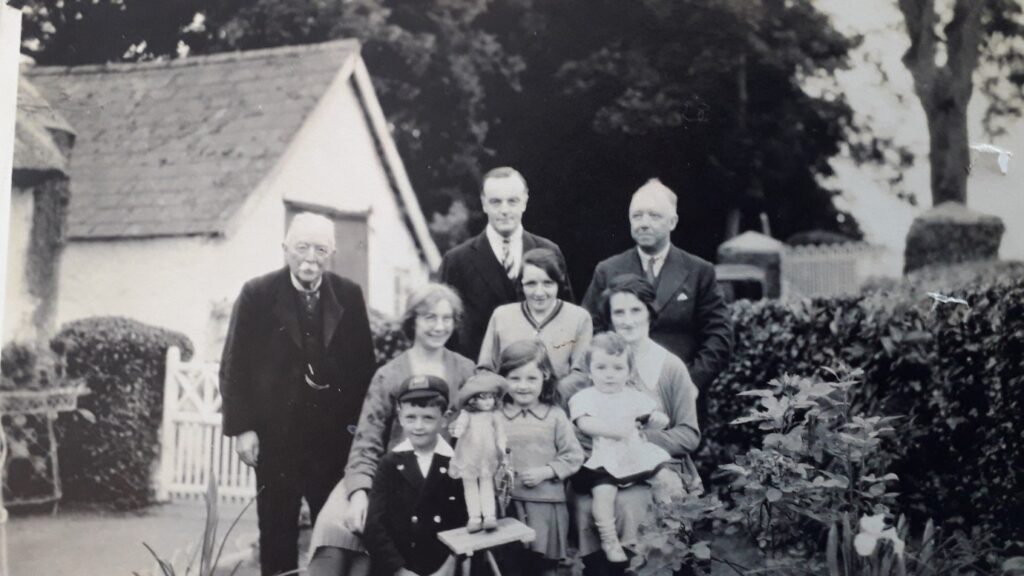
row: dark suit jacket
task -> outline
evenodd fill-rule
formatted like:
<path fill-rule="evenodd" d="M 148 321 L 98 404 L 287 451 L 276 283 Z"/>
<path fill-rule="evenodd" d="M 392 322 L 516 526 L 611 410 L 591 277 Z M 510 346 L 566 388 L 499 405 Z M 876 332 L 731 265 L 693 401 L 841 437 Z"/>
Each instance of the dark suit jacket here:
<path fill-rule="evenodd" d="M 449 347 L 475 362 L 479 359 L 480 348 L 489 321 L 494 309 L 501 305 L 517 301 L 518 294 L 513 282 L 508 279 L 503 267 L 495 255 L 484 231 L 447 252 L 442 261 L 439 271 L 439 279 L 456 290 L 463 299 L 465 314 L 459 331 L 449 342 Z M 523 252 L 536 248 L 547 248 L 555 251 L 565 268 L 564 256 L 558 246 L 549 240 L 525 231 L 523 235 Z M 559 297 L 567 302 L 575 302 L 568 277 Z"/>
<path fill-rule="evenodd" d="M 659 275 L 655 308 L 658 316 L 651 327 L 650 336 L 656 341 L 685 362 L 696 385 L 703 391 L 728 364 L 733 344 L 733 333 L 730 315 L 717 282 L 713 265 L 672 245 Z M 642 263 L 635 247 L 598 263 L 582 304 L 594 315 L 595 332 L 610 329 L 603 321 L 601 310 L 603 292 L 613 277 L 623 274 L 644 275 Z"/>
<path fill-rule="evenodd" d="M 464 526 L 468 520 L 462 482 L 451 478 L 447 470 L 451 459 L 436 453 L 427 477 L 422 476 L 413 451 L 388 452 L 380 462 L 374 479 L 364 533 L 364 542 L 371 559 L 371 570 L 374 575 L 391 576 L 403 567 L 424 576 L 436 571 L 452 552 L 436 538 L 439 532 Z"/>
<path fill-rule="evenodd" d="M 352 439 L 347 427 L 356 423 L 375 365 L 374 353 L 366 308 L 360 286 L 332 273 L 324 273 L 320 294 L 323 315 L 325 352 L 322 382 L 331 387 L 315 392 L 304 383 L 304 359 L 298 314 L 298 299 L 288 268 L 247 281 L 235 303 L 221 361 L 220 378 L 224 435 L 233 436 L 246 431 L 256 431 L 260 440 L 260 461 L 303 451 L 315 454 L 331 469 L 336 460 L 343 469 Z M 297 433 L 302 430 L 316 442 L 302 442 Z"/>

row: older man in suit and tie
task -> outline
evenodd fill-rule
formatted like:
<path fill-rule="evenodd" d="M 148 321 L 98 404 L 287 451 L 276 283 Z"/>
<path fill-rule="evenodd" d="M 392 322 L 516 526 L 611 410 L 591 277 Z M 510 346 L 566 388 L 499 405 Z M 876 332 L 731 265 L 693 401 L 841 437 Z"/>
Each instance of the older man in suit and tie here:
<path fill-rule="evenodd" d="M 602 294 L 611 279 L 622 274 L 634 274 L 646 277 L 656 290 L 656 316 L 649 332 L 653 339 L 685 362 L 696 385 L 702 393 L 727 365 L 732 351 L 733 334 L 730 316 L 716 278 L 713 265 L 672 245 L 669 236 L 678 223 L 676 195 L 657 179 L 651 179 L 634 193 L 629 210 L 631 231 L 636 247 L 602 261 L 596 267 L 591 284 L 584 297 L 583 304 L 595 317 L 595 331 L 611 328 L 600 324 L 600 307 Z"/>
<path fill-rule="evenodd" d="M 553 250 L 564 265 L 564 257 L 558 246 L 549 240 L 525 231 L 521 222 L 528 203 L 528 189 L 524 177 L 517 171 L 508 167 L 500 167 L 490 171 L 485 175 L 481 192 L 481 204 L 489 222 L 483 232 L 450 250 L 443 258 L 439 272 L 440 280 L 456 289 L 463 299 L 465 314 L 459 333 L 449 341 L 449 347 L 476 362 L 491 314 L 498 306 L 516 301 L 518 293 L 516 284 L 521 273 L 523 253 L 535 248 L 547 248 Z M 573 302 L 571 286 L 567 283 L 559 295 L 562 300 Z"/>
<path fill-rule="evenodd" d="M 261 569 L 263 576 L 296 570 L 298 561 L 298 521 L 301 499 L 305 497 L 314 520 L 331 491 L 342 477 L 352 437 L 346 426 L 356 424 L 375 364 L 371 333 L 360 286 L 324 269 L 335 249 L 333 222 L 322 216 L 303 212 L 294 217 L 283 244 L 286 267 L 246 282 L 235 304 L 222 356 L 220 378 L 224 434 L 235 438 L 235 448 L 243 462 L 255 468 L 259 492 L 257 498 Z"/>

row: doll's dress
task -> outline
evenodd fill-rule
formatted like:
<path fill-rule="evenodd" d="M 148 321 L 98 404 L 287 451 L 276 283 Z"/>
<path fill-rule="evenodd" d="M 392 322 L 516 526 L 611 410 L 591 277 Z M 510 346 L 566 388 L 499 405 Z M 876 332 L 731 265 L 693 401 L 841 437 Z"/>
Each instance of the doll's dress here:
<path fill-rule="evenodd" d="M 467 424 L 465 431 L 458 439 L 449 467 L 449 474 L 452 478 L 477 479 L 484 477 L 493 477 L 498 468 L 500 461 L 495 420 L 500 414 L 497 410 L 485 412 L 469 412 Z"/>

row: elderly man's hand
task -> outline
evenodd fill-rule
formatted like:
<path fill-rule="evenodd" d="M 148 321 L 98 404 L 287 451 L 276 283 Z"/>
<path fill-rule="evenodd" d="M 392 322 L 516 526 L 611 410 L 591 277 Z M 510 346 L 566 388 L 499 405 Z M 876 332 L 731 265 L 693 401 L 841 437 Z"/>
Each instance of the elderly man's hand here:
<path fill-rule="evenodd" d="M 242 462 L 251 467 L 255 467 L 257 463 L 259 454 L 259 440 L 256 431 L 247 431 L 238 435 L 235 440 L 235 450 Z"/>

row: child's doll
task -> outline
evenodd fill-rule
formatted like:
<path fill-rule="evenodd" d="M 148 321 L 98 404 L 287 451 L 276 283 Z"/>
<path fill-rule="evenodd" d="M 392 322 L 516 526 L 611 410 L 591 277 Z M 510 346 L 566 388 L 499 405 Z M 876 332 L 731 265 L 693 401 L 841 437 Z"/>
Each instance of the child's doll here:
<path fill-rule="evenodd" d="M 558 406 L 555 375 L 544 343 L 539 340 L 520 340 L 509 345 L 501 354 L 499 372 L 506 379 L 508 386 L 507 401 L 502 410 L 511 453 L 512 466 L 517 472 L 512 494 L 512 508 L 510 513 L 535 530 L 536 538 L 515 558 L 521 574 L 540 575 L 557 575 L 559 562 L 567 557 L 569 516 L 564 481 L 578 471 L 584 459 L 584 454 L 571 423 L 563 410 Z"/>
<path fill-rule="evenodd" d="M 487 372 L 481 372 L 469 378 L 462 387 L 459 394 L 461 412 L 454 424 L 452 435 L 458 439 L 449 469 L 450 477 L 463 480 L 468 517 L 467 531 L 472 532 L 496 530 L 497 523 L 494 476 L 506 452 L 507 444 L 502 422 L 503 418 L 498 410 L 498 399 L 505 392 L 506 382 L 501 376 Z"/>
<path fill-rule="evenodd" d="M 650 482 L 656 502 L 665 503 L 675 494 L 683 494 L 681 479 L 675 471 L 665 467 L 672 459 L 664 449 L 645 440 L 640 433 L 641 428 L 664 429 L 669 423 L 668 416 L 659 410 L 654 398 L 632 386 L 630 376 L 634 369 L 631 352 L 623 339 L 615 333 L 604 333 L 595 337 L 586 355 L 586 364 L 594 385 L 575 394 L 569 401 L 571 419 L 581 432 L 593 439 L 592 454 L 572 483 L 578 492 L 590 492 L 593 497 L 592 512 L 603 550 L 610 562 L 623 562 L 627 560 L 615 530 L 615 500 L 619 488 L 639 482 Z"/>

